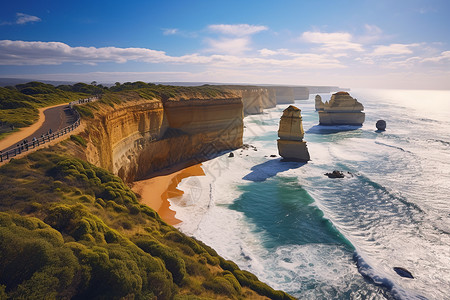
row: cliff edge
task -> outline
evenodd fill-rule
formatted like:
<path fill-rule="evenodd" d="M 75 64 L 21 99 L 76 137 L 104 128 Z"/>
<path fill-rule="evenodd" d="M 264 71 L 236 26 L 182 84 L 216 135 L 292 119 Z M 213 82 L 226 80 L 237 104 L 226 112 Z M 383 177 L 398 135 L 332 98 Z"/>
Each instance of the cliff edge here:
<path fill-rule="evenodd" d="M 87 149 L 82 155 L 87 161 L 107 169 L 127 182 L 131 182 L 138 178 L 142 178 L 151 173 L 181 163 L 196 163 L 206 160 L 223 151 L 239 148 L 242 144 L 243 126 L 243 105 L 240 97 L 228 92 L 221 91 L 214 95 L 204 95 L 186 92 L 175 93 L 166 98 L 150 97 L 145 98 L 136 91 L 127 91 L 114 96 L 119 98 L 119 103 L 112 106 L 107 105 L 108 95 L 102 98 L 103 103 L 93 104 L 93 118 L 88 118 L 85 132 L 81 135 L 87 142 Z"/>

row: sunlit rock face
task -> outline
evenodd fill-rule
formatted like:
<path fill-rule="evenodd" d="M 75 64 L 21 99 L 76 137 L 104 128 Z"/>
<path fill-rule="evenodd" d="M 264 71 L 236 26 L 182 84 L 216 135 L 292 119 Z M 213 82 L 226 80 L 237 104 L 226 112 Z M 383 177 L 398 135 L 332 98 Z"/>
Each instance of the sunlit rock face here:
<path fill-rule="evenodd" d="M 303 161 L 309 161 L 310 157 L 305 140 L 303 142 L 304 132 L 302 124 L 301 110 L 294 106 L 290 105 L 289 107 L 284 110 L 280 122 L 278 133 L 279 139 L 277 140 L 279 155 L 288 160 Z"/>
<path fill-rule="evenodd" d="M 134 101 L 129 101 L 97 113 L 95 118 L 88 124 L 87 133 L 88 146 L 84 154 L 86 159 L 90 162 L 107 169 L 128 182 L 144 177 L 148 174 L 180 163 L 197 162 L 203 161 L 222 151 L 242 147 L 243 123 L 243 105 L 240 97 L 234 95 L 216 98 L 202 98 L 195 94 L 195 98 L 187 96 L 182 100 L 178 99 L 165 101 L 138 98 Z"/>
<path fill-rule="evenodd" d="M 316 110 L 318 110 L 319 116 L 319 121 L 321 125 L 362 125 L 365 119 L 365 114 L 361 111 L 365 109 L 362 104 L 355 99 L 350 96 L 348 92 L 339 92 L 334 94 L 333 94 L 330 100 L 324 103 L 316 97 Z"/>

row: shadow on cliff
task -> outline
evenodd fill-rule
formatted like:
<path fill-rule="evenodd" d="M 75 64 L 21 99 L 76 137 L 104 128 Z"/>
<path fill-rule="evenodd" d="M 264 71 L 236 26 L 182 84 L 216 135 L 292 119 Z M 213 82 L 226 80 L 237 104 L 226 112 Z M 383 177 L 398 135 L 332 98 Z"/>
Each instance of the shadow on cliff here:
<path fill-rule="evenodd" d="M 349 131 L 353 131 L 362 128 L 362 125 L 315 125 L 306 131 L 306 133 L 311 134 L 332 134 L 340 132 Z"/>
<path fill-rule="evenodd" d="M 252 172 L 244 176 L 243 179 L 248 181 L 259 182 L 267 180 L 269 178 L 276 176 L 278 173 L 293 169 L 299 168 L 306 164 L 306 162 L 284 161 L 281 159 L 274 159 L 265 162 L 261 164 L 255 166 L 251 168 Z"/>

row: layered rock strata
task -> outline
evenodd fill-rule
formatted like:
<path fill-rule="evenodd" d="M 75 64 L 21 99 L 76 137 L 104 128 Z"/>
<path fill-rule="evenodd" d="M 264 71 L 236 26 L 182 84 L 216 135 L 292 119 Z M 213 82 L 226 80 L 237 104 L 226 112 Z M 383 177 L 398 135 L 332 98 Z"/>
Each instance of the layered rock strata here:
<path fill-rule="evenodd" d="M 303 141 L 304 133 L 302 124 L 301 109 L 291 105 L 284 110 L 280 121 L 278 133 L 279 139 L 277 140 L 279 155 L 288 160 L 303 161 L 310 161 L 310 156 L 307 148 L 306 141 Z"/>
<path fill-rule="evenodd" d="M 231 91 L 238 96 L 242 97 L 243 106 L 243 110 L 245 115 L 255 114 L 259 114 L 263 112 L 263 109 L 275 107 L 277 103 L 276 92 L 275 90 L 271 88 L 250 86 L 226 86 L 225 89 Z"/>
<path fill-rule="evenodd" d="M 337 92 L 331 96 L 331 100 L 324 103 L 322 101 L 318 102 L 318 98 L 316 96 L 316 110 L 318 110 L 319 116 L 319 123 L 322 125 L 362 125 L 365 119 L 365 114 L 361 111 L 365 109 L 362 104 L 355 99 L 350 96 L 348 92 Z"/>
<path fill-rule="evenodd" d="M 89 143 L 85 154 L 88 161 L 105 168 L 129 182 L 133 181 L 155 171 L 181 163 L 203 161 L 222 151 L 239 148 L 242 144 L 243 126 L 243 107 L 241 98 L 232 96 L 210 99 L 187 98 L 163 101 L 159 100 L 146 100 L 138 97 L 135 101 L 128 101 L 113 109 L 109 108 L 97 114 L 94 120 L 90 122 L 87 132 Z"/>

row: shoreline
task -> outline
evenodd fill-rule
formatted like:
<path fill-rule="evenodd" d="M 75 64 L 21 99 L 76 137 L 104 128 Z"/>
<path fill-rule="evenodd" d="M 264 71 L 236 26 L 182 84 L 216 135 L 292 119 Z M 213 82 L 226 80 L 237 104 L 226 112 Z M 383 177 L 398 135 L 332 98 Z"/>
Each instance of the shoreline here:
<path fill-rule="evenodd" d="M 170 203 L 168 199 L 181 196 L 185 193 L 177 188 L 179 183 L 185 178 L 193 176 L 205 176 L 205 171 L 201 168 L 202 164 L 200 163 L 182 169 L 176 168 L 170 168 L 165 171 L 163 175 L 156 176 L 151 178 L 133 182 L 132 190 L 141 196 L 140 202 L 155 210 L 165 222 L 173 226 L 183 222 L 175 217 L 176 211 L 170 209 Z"/>

